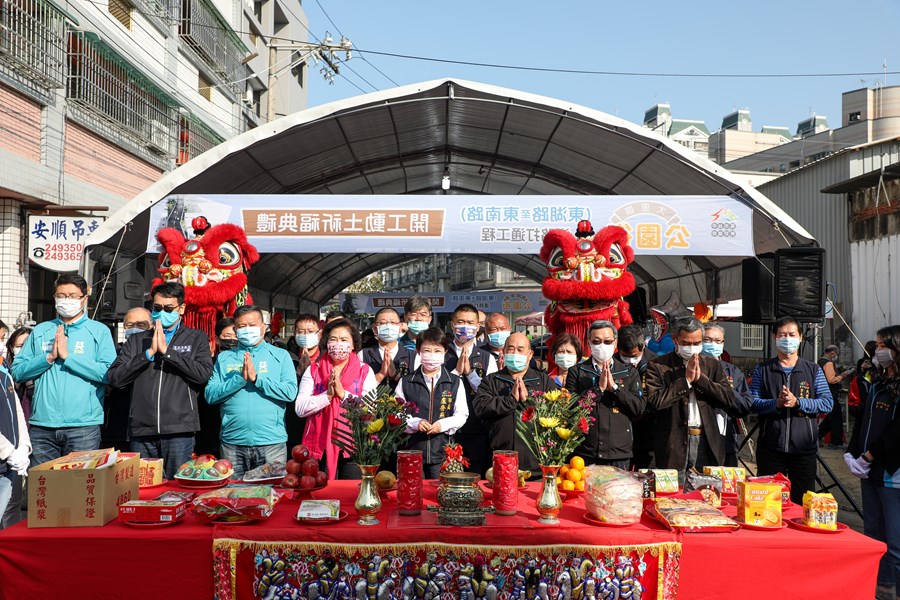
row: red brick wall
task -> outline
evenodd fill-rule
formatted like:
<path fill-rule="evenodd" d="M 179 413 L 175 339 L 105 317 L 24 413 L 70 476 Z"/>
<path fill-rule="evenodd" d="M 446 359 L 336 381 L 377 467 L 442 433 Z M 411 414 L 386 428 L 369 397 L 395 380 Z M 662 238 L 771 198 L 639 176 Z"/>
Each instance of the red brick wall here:
<path fill-rule="evenodd" d="M 121 148 L 71 121 L 66 121 L 65 174 L 93 184 L 114 194 L 130 199 L 150 185 L 162 177 L 162 170 L 138 158 Z"/>
<path fill-rule="evenodd" d="M 41 106 L 23 95 L 8 87 L 0 85 L 0 148 L 20 155 L 35 162 L 40 162 L 41 124 Z"/>

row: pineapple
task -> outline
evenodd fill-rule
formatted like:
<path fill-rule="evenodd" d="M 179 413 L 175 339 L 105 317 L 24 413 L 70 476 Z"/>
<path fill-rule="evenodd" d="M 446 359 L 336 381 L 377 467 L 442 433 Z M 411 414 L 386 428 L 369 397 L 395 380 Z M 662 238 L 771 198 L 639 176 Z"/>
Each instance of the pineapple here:
<path fill-rule="evenodd" d="M 469 466 L 469 460 L 463 456 L 463 450 L 462 446 L 454 442 L 449 442 L 444 449 L 445 459 L 441 467 L 442 473 L 460 473 L 465 471 L 465 468 Z"/>

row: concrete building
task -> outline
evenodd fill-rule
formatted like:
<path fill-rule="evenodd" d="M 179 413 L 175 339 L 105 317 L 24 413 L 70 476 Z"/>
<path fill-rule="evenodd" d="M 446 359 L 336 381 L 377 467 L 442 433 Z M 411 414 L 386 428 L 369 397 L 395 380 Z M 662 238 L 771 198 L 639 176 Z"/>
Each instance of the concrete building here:
<path fill-rule="evenodd" d="M 384 271 L 384 291 L 418 293 L 470 290 L 519 289 L 531 291 L 540 291 L 540 284 L 506 267 L 496 265 L 486 260 L 464 255 L 447 256 L 449 255 L 426 255 L 392 266 Z"/>
<path fill-rule="evenodd" d="M 58 213 L 67 206 L 103 207 L 89 213 L 99 217 L 114 211 L 165 174 L 225 140 L 266 122 L 270 38 L 306 40 L 306 18 L 299 4 L 276 0 L 173 0 L 103 1 L 73 0 L 62 6 L 50 0 L 3 0 L 0 33 L 0 293 L 0 319 L 14 323 L 32 307 L 35 321 L 52 317 L 49 286 L 57 274 L 31 264 L 25 254 L 27 214 L 36 212 L 75 215 L 80 212 Z M 279 83 L 274 106 L 277 116 L 306 107 L 306 68 L 290 50 L 276 54 L 275 70 Z"/>
<path fill-rule="evenodd" d="M 708 141 L 710 133 L 704 121 L 696 120 L 673 119 L 670 104 L 665 103 L 656 105 L 645 111 L 643 125 L 648 128 L 661 134 L 702 155 L 706 155 L 708 151 Z"/>
<path fill-rule="evenodd" d="M 752 131 L 752 120 L 749 110 L 741 109 L 724 116 L 720 129 L 709 136 L 708 145 L 709 150 L 708 157 L 720 165 L 748 155 L 752 155 L 788 143 L 793 139 L 787 127 L 764 126 L 760 132 Z"/>

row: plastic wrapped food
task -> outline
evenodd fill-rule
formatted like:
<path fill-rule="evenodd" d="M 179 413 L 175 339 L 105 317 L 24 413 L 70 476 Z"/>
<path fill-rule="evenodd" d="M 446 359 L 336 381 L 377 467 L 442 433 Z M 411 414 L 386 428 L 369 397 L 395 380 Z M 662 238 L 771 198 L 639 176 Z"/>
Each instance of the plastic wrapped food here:
<path fill-rule="evenodd" d="M 585 502 L 588 512 L 599 521 L 612 524 L 625 525 L 636 523 L 640 520 L 643 508 L 643 484 L 635 475 L 611 466 L 591 466 L 586 469 Z"/>
<path fill-rule="evenodd" d="M 712 475 L 704 475 L 692 470 L 692 472 L 687 473 L 684 488 L 685 493 L 696 491 L 700 492 L 704 500 L 712 506 L 717 507 L 721 506 L 723 482 L 720 477 Z"/>
<path fill-rule="evenodd" d="M 750 477 L 746 478 L 748 482 L 757 483 L 776 483 L 781 485 L 782 489 L 782 507 L 789 507 L 791 504 L 791 486 L 790 481 L 783 473 L 779 473 L 772 475 Z"/>
<path fill-rule="evenodd" d="M 669 528 L 686 532 L 701 532 L 732 531 L 739 528 L 738 523 L 724 515 L 720 510 L 712 507 L 701 499 L 672 498 L 657 498 L 656 504 L 647 507 L 650 514 Z"/>
<path fill-rule="evenodd" d="M 260 480 L 270 480 L 278 478 L 283 478 L 287 473 L 285 463 L 279 462 L 268 463 L 244 473 L 243 481 L 250 482 Z"/>
<path fill-rule="evenodd" d="M 198 495 L 192 502 L 190 509 L 191 513 L 202 521 L 237 522 L 266 519 L 271 515 L 278 498 L 271 486 L 238 486 L 221 488 Z"/>

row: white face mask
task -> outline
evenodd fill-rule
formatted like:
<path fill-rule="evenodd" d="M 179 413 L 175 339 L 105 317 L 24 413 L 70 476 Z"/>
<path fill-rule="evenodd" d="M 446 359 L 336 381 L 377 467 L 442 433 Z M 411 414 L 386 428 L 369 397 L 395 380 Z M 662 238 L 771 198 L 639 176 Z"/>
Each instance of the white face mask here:
<path fill-rule="evenodd" d="M 642 359 L 642 355 L 640 355 L 636 357 L 623 357 L 626 363 L 636 367 L 639 365 Z"/>
<path fill-rule="evenodd" d="M 377 336 L 379 340 L 388 343 L 396 341 L 399 337 L 400 331 L 400 326 L 392 324 L 377 325 Z"/>
<path fill-rule="evenodd" d="M 595 360 L 599 363 L 604 363 L 611 359 L 615 351 L 615 344 L 602 344 L 591 344 L 591 354 L 594 360 Z"/>
<path fill-rule="evenodd" d="M 562 369 L 569 369 L 575 365 L 577 361 L 577 357 L 573 354 L 562 353 L 558 353 L 554 355 L 554 360 L 558 367 Z"/>
<path fill-rule="evenodd" d="M 874 356 L 872 361 L 876 366 L 880 366 L 885 367 L 889 366 L 893 361 L 892 351 L 888 348 L 879 348 L 875 350 Z"/>
<path fill-rule="evenodd" d="M 702 352 L 702 345 L 692 346 L 683 346 L 679 345 L 677 348 L 677 353 L 683 360 L 687 361 L 693 357 L 693 356 L 698 355 Z"/>
<path fill-rule="evenodd" d="M 66 298 L 64 299 L 56 300 L 54 305 L 59 316 L 63 318 L 72 318 L 78 315 L 82 310 L 82 301 L 79 299 Z"/>

